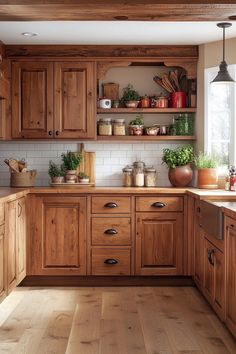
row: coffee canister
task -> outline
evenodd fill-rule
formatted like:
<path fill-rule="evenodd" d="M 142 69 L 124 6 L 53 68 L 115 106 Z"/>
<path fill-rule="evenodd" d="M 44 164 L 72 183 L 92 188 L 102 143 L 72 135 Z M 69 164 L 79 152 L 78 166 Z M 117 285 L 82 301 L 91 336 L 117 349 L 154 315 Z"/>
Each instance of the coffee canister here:
<path fill-rule="evenodd" d="M 103 98 L 99 100 L 99 107 L 105 109 L 110 109 L 111 107 L 111 99 L 110 99 Z"/>

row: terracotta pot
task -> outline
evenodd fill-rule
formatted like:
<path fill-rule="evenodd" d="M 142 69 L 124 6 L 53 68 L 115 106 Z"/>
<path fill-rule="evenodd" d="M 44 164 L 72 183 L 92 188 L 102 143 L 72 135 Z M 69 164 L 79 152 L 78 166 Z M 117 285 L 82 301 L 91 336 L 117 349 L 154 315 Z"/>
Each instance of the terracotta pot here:
<path fill-rule="evenodd" d="M 191 164 L 188 164 L 184 166 L 179 166 L 175 168 L 170 168 L 169 171 L 168 176 L 171 183 L 174 187 L 185 187 L 189 185 L 192 179 L 193 175 L 193 171 L 190 165 Z"/>
<path fill-rule="evenodd" d="M 68 170 L 66 171 L 66 175 L 65 177 L 66 183 L 76 183 L 77 181 L 76 170 Z"/>
<path fill-rule="evenodd" d="M 125 106 L 128 108 L 137 108 L 139 103 L 139 101 L 127 101 L 126 103 L 125 101 Z"/>
<path fill-rule="evenodd" d="M 218 181 L 217 170 L 214 168 L 205 168 L 203 169 L 198 169 L 197 182 L 197 184 L 198 188 L 205 189 L 217 189 L 218 187 Z"/>

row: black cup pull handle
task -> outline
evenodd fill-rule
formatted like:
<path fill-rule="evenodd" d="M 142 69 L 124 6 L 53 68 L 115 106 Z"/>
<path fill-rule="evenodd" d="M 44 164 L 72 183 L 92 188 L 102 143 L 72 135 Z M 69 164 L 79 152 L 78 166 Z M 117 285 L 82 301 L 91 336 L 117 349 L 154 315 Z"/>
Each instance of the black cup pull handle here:
<path fill-rule="evenodd" d="M 47 133 L 51 136 L 52 136 L 52 132 L 51 130 Z"/>
<path fill-rule="evenodd" d="M 118 207 L 118 204 L 114 202 L 109 202 L 104 205 L 106 208 L 114 208 Z"/>
<path fill-rule="evenodd" d="M 110 235 L 114 235 L 118 234 L 117 230 L 113 229 L 108 229 L 104 231 L 105 234 Z"/>
<path fill-rule="evenodd" d="M 115 259 L 111 259 L 113 258 L 109 259 L 111 258 L 107 259 L 103 262 L 106 264 L 110 265 L 114 265 L 118 263 L 119 262 Z"/>
<path fill-rule="evenodd" d="M 151 206 L 155 207 L 156 208 L 162 208 L 166 206 L 166 204 L 162 202 L 154 202 Z"/>

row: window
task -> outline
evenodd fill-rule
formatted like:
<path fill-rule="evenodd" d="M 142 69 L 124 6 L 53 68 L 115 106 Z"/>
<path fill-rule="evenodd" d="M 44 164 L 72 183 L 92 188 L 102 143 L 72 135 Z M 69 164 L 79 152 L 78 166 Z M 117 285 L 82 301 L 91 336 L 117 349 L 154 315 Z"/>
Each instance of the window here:
<path fill-rule="evenodd" d="M 211 85 L 210 83 L 214 78 L 219 70 L 217 66 L 216 68 L 205 69 L 205 132 L 204 141 L 205 151 L 210 154 L 214 154 L 217 158 L 223 170 L 227 168 L 231 164 L 236 166 L 236 153 L 235 136 L 236 138 L 235 130 L 236 126 L 235 121 L 235 84 L 221 84 Z M 236 65 L 230 65 L 228 68 L 231 75 L 235 80 L 236 77 Z"/>

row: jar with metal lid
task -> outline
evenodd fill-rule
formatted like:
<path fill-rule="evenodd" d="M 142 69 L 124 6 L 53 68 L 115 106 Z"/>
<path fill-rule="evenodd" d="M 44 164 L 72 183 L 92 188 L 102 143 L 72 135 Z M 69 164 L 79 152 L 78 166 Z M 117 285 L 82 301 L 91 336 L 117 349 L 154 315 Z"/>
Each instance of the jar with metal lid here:
<path fill-rule="evenodd" d="M 125 119 L 117 119 L 113 120 L 113 135 L 118 136 L 125 135 Z"/>
<path fill-rule="evenodd" d="M 98 135 L 100 135 L 107 136 L 112 135 L 112 122 L 111 118 L 101 118 L 98 122 Z"/>
<path fill-rule="evenodd" d="M 143 187 L 144 185 L 144 173 L 145 163 L 141 161 L 135 161 L 133 165 L 133 174 L 134 186 L 137 187 Z"/>
<path fill-rule="evenodd" d="M 156 173 L 156 169 L 153 167 L 149 167 L 145 168 L 145 173 L 144 177 L 145 187 L 156 187 L 157 177 Z"/>
<path fill-rule="evenodd" d="M 133 167 L 131 166 L 128 166 L 124 167 L 122 171 L 123 171 L 123 186 L 126 187 L 132 187 L 133 185 Z"/>

